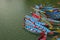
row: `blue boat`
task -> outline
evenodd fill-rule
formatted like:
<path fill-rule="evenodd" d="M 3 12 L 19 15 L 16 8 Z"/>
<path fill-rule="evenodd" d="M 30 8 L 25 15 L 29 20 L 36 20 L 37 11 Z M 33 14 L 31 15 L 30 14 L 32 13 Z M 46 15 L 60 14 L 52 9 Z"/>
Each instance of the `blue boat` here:
<path fill-rule="evenodd" d="M 58 12 L 57 10 L 52 12 L 47 11 L 46 14 L 50 16 L 50 18 L 54 19 L 57 20 L 55 19 L 60 19 L 60 12 Z"/>
<path fill-rule="evenodd" d="M 43 22 L 39 22 L 38 20 L 35 20 L 37 19 L 30 16 L 26 15 L 28 16 L 24 16 L 26 17 L 25 22 L 25 29 L 26 29 L 31 32 L 34 33 L 41 33 L 42 31 L 46 31 L 46 33 L 52 32 L 51 31 L 43 25 L 47 24 Z M 27 19 L 28 17 L 29 19 L 30 20 Z M 34 23 L 35 24 L 32 23 L 33 21 Z M 33 19 L 32 20 L 32 18 L 33 18 Z M 35 28 L 35 26 L 36 26 L 36 27 Z"/>
<path fill-rule="evenodd" d="M 56 20 L 60 19 L 60 14 L 59 10 L 58 12 L 59 8 L 55 8 L 51 6 L 45 6 L 41 9 L 39 10 L 45 11 L 48 16 L 49 14 L 49 17 Z M 42 5 L 37 5 L 36 4 L 35 9 L 40 9 L 38 8 Z M 54 12 L 54 10 L 55 10 L 55 11 Z M 51 11 L 52 11 L 52 12 L 51 13 Z"/>

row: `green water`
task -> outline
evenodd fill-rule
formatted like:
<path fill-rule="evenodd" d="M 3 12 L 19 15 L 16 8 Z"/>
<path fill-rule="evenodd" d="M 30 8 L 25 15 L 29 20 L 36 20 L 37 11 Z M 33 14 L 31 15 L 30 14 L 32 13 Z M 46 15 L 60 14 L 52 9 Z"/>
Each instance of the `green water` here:
<path fill-rule="evenodd" d="M 33 4 L 34 6 L 36 2 L 37 5 L 39 1 L 33 0 L 0 0 L 0 40 L 37 40 L 38 36 L 34 34 L 30 33 L 23 29 L 23 25 L 22 27 L 24 15 L 29 14 L 28 12 L 30 11 L 31 13 L 31 8 Z"/>

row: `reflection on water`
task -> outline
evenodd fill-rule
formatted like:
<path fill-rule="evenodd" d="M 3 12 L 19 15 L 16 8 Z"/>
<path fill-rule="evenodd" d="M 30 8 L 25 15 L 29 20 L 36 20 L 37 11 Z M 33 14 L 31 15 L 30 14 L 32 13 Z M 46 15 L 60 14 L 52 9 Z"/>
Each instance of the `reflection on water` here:
<path fill-rule="evenodd" d="M 24 0 L 0 0 L 0 40 L 17 40 L 21 39 L 19 35 L 22 35 L 23 33 L 22 34 L 17 31 L 22 29 L 19 28 L 22 27 L 21 24 L 22 23 L 25 12 L 24 13 L 25 9 L 24 11 L 25 7 L 24 4 L 25 6 Z"/>

